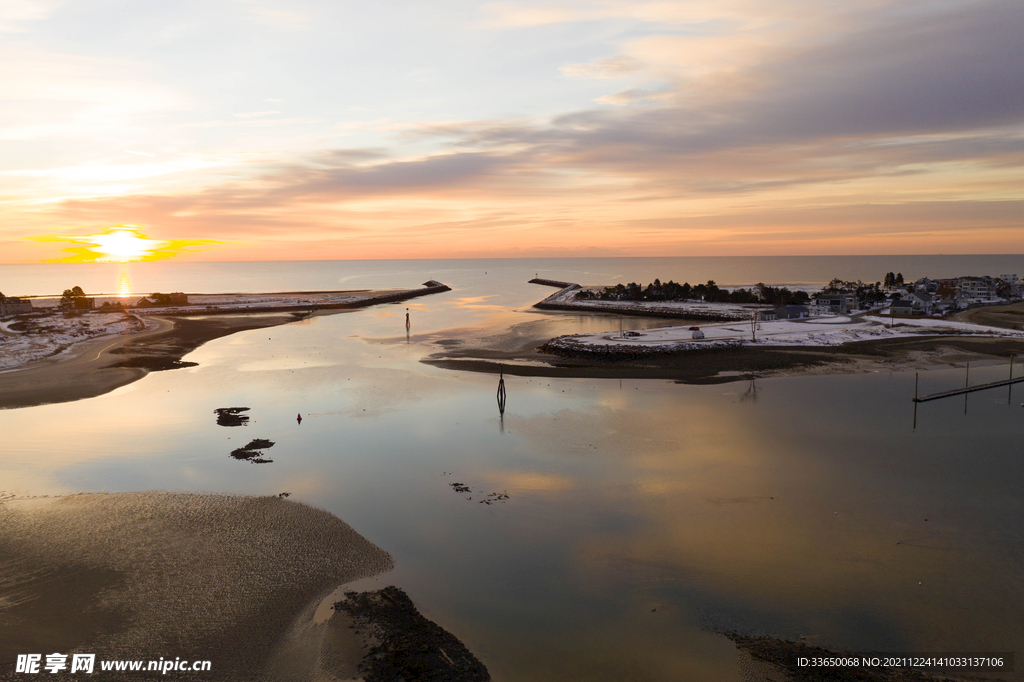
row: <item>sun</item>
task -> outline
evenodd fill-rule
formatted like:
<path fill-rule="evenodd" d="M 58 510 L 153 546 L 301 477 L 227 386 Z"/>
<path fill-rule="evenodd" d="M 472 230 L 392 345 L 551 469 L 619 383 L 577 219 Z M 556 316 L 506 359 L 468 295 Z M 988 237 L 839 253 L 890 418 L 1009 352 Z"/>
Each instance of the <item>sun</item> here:
<path fill-rule="evenodd" d="M 127 225 L 110 228 L 104 233 L 82 237 L 80 241 L 87 244 L 91 243 L 91 249 L 101 255 L 97 260 L 103 262 L 125 262 L 149 260 L 155 251 L 166 245 L 165 241 L 149 239 L 137 232 L 136 226 Z"/>

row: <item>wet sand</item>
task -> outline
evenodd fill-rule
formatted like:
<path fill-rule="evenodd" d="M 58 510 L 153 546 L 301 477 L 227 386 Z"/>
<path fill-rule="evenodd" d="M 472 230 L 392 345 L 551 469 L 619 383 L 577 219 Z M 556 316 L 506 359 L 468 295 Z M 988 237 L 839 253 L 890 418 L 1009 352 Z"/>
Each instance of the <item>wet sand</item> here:
<path fill-rule="evenodd" d="M 149 316 L 160 324 L 157 329 L 116 338 L 105 338 L 78 344 L 67 353 L 23 368 L 0 373 L 0 410 L 79 400 L 98 396 L 142 378 L 149 372 L 191 366 L 180 359 L 208 341 L 242 331 L 286 324 L 306 317 L 309 313 L 279 313 L 275 314 L 207 316 L 201 318 Z M 333 310 L 316 314 L 333 314 L 345 311 Z"/>
<path fill-rule="evenodd" d="M 446 350 L 427 357 L 422 362 L 447 369 L 527 376 L 646 379 L 665 379 L 694 384 L 712 384 L 775 376 L 852 373 L 946 366 L 959 362 L 983 359 L 1007 359 L 1011 355 L 1024 355 L 1024 341 L 990 338 L 948 337 L 905 338 L 865 341 L 830 347 L 721 348 L 608 361 L 591 355 L 561 356 L 542 353 L 539 349 L 547 339 L 538 339 L 510 350 L 471 347 Z"/>
<path fill-rule="evenodd" d="M 317 604 L 341 584 L 391 569 L 392 558 L 328 512 L 276 497 L 151 493 L 87 494 L 56 498 L 6 500 L 0 503 L 0 679 L 12 677 L 17 653 L 94 653 L 100 659 L 183 659 L 212 661 L 212 673 L 200 675 L 201 679 L 239 681 L 291 679 L 288 660 L 276 660 L 278 674 L 268 675 L 270 659 L 304 607 Z M 357 668 L 364 654 L 362 641 L 346 629 L 333 631 L 335 673 Z M 117 672 L 117 679 L 153 679 L 152 674 L 135 677 Z M 181 679 L 197 679 L 196 673 L 180 673 Z M 159 678 L 176 679 L 174 672 Z"/>

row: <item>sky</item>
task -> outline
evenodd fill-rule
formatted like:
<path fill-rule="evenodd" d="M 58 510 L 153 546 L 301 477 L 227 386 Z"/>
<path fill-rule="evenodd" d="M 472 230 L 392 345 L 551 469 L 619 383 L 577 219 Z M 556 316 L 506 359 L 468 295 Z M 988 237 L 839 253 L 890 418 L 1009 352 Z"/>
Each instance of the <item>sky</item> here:
<path fill-rule="evenodd" d="M 560 2 L 366 2 L 294 0 L 172 0 L 158 3 L 111 0 L 0 0 L 0 263 L 24 263 L 145 254 L 199 260 L 967 253 L 1024 253 L 1024 4 L 1017 0 L 719 0 Z M 103 252 L 111 238 L 129 246 Z"/>

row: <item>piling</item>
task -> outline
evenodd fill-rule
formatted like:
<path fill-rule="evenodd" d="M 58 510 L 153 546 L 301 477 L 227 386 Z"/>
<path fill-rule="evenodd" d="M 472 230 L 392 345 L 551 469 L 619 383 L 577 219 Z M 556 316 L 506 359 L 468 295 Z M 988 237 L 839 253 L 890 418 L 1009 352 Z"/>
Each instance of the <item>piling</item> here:
<path fill-rule="evenodd" d="M 499 413 L 502 417 L 505 409 L 506 397 L 506 391 L 503 376 L 503 371 L 500 371 L 499 382 L 497 392 L 497 400 L 499 409 Z"/>

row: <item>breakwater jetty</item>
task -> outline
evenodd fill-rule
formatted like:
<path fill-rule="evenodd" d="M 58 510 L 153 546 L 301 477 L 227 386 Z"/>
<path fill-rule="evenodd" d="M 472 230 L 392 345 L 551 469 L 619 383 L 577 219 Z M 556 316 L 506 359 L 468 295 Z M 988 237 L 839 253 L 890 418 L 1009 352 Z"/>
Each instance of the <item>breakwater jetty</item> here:
<path fill-rule="evenodd" d="M 322 310 L 330 310 L 353 309 L 388 303 L 392 303 L 428 295 L 451 291 L 450 287 L 435 280 L 428 280 L 422 288 L 364 297 L 335 303 L 325 302 L 313 302 L 284 305 L 234 305 L 228 304 L 199 306 L 164 306 L 141 309 L 134 308 L 128 311 L 135 315 L 158 315 L 163 316 L 186 315 L 218 315 L 295 312 L 312 312 Z"/>
<path fill-rule="evenodd" d="M 560 289 L 565 289 L 571 287 L 580 288 L 580 285 L 572 283 L 540 278 L 530 279 L 528 283 L 554 287 Z"/>

